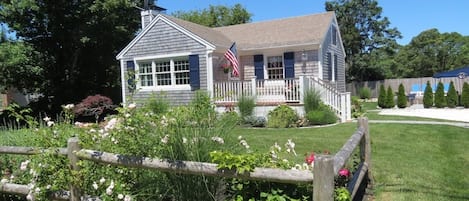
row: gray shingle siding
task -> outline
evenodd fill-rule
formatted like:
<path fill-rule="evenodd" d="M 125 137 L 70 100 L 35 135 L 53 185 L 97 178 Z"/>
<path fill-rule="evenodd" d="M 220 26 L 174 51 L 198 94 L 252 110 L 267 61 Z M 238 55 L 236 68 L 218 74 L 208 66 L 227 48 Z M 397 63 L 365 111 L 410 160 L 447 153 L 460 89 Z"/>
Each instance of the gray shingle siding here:
<path fill-rule="evenodd" d="M 124 61 L 132 60 L 136 57 L 154 56 L 165 57 L 163 55 L 184 53 L 197 54 L 199 55 L 200 76 L 200 90 L 207 90 L 207 75 L 206 46 L 205 46 L 187 35 L 171 26 L 163 21 L 158 21 L 136 44 L 123 55 Z M 188 104 L 194 95 L 194 91 L 184 90 L 177 91 L 165 91 L 164 93 L 172 105 Z M 144 102 L 144 100 L 150 97 L 155 93 L 158 95 L 159 91 L 140 91 L 137 89 L 133 96 L 133 100 L 137 102 Z M 128 91 L 127 81 L 125 81 L 125 85 L 126 96 L 132 95 Z M 125 75 L 128 76 L 126 62 L 124 62 Z"/>
<path fill-rule="evenodd" d="M 328 53 L 330 52 L 332 56 L 331 61 L 333 61 L 333 55 L 337 55 L 337 79 L 335 83 L 332 83 L 337 86 L 338 91 L 343 92 L 347 91 L 346 90 L 345 83 L 345 56 L 342 47 L 342 41 L 340 41 L 340 37 L 337 36 L 337 45 L 333 45 L 332 42 L 332 29 L 330 28 L 326 35 L 324 42 L 322 46 L 323 74 L 323 80 L 328 80 L 331 69 L 329 68 L 328 57 Z"/>
<path fill-rule="evenodd" d="M 307 60 L 304 64 L 302 60 L 302 57 L 303 51 L 295 52 L 295 77 L 297 77 L 300 75 L 311 76 L 318 77 L 319 73 L 319 65 L 318 60 L 319 62 L 318 54 L 318 50 L 309 50 L 311 51 L 307 51 L 303 52 L 307 55 Z M 303 74 L 303 66 L 305 65 L 304 69 L 305 71 Z"/>

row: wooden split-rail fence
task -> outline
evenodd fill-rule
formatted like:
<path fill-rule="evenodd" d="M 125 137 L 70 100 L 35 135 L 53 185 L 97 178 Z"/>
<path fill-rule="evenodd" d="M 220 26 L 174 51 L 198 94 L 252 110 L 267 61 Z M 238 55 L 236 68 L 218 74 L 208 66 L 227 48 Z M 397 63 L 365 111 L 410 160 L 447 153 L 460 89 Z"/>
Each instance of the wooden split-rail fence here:
<path fill-rule="evenodd" d="M 237 174 L 236 171 L 219 169 L 217 168 L 217 164 L 201 162 L 187 161 L 171 161 L 163 159 L 132 156 L 124 156 L 124 155 L 80 148 L 78 138 L 69 138 L 67 148 L 59 148 L 55 150 L 56 153 L 68 157 L 72 170 L 79 170 L 77 163 L 81 160 L 87 160 L 101 163 L 134 168 L 143 168 L 175 173 L 212 176 L 219 177 L 278 182 L 299 184 L 304 183 L 313 183 L 313 200 L 320 201 L 334 201 L 334 196 L 335 178 L 338 174 L 339 170 L 345 166 L 347 162 L 351 157 L 355 149 L 359 148 L 360 158 L 360 163 L 349 184 L 348 189 L 353 199 L 359 195 L 363 195 L 364 191 L 359 191 L 364 184 L 371 188 L 373 181 L 371 173 L 371 153 L 370 136 L 368 128 L 368 121 L 365 117 L 358 120 L 358 128 L 338 152 L 334 155 L 316 155 L 313 172 L 305 170 L 288 170 L 272 168 L 255 168 L 253 172 L 249 172 L 244 174 Z M 53 193 L 51 200 L 69 200 L 74 201 L 90 199 L 90 196 L 83 196 L 79 188 L 71 184 L 68 190 Z M 0 154 L 32 155 L 41 153 L 47 151 L 32 147 L 24 147 L 0 146 Z M 4 183 L 0 188 L 0 192 L 23 195 L 27 195 L 30 190 L 27 185 L 23 185 L 11 183 Z"/>

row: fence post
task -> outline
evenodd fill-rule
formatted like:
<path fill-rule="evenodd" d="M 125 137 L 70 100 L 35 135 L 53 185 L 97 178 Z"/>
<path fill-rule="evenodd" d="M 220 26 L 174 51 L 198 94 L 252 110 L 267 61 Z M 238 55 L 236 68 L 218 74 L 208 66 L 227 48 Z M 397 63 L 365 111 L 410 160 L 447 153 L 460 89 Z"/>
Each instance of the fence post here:
<path fill-rule="evenodd" d="M 371 169 L 372 169 L 371 154 L 371 140 L 369 130 L 368 122 L 368 118 L 366 117 L 360 117 L 358 120 L 358 127 L 362 127 L 364 132 L 364 136 L 360 144 L 360 156 L 361 160 L 367 163 L 368 167 L 367 175 L 369 180 L 369 187 L 373 187 L 373 179 Z"/>
<path fill-rule="evenodd" d="M 67 154 L 70 164 L 70 168 L 72 172 L 77 171 L 81 170 L 80 169 L 77 163 L 78 163 L 78 157 L 74 154 L 81 149 L 79 145 L 79 140 L 77 137 L 73 137 L 68 140 L 67 147 Z M 70 184 L 70 201 L 79 201 L 81 200 L 81 196 L 80 189 L 73 183 L 77 182 L 73 180 Z"/>
<path fill-rule="evenodd" d="M 313 200 L 318 201 L 334 201 L 334 160 L 333 156 L 327 155 L 317 155 L 314 162 L 314 166 L 313 173 L 314 177 L 313 186 Z"/>

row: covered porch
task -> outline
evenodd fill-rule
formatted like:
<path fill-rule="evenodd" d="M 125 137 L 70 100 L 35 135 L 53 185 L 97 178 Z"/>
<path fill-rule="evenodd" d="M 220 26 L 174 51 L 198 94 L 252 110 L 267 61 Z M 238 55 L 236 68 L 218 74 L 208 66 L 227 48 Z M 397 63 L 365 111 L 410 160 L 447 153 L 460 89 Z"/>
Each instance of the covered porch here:
<path fill-rule="evenodd" d="M 235 106 L 238 100 L 242 96 L 251 96 L 256 98 L 256 104 L 259 106 L 272 106 L 282 104 L 286 104 L 299 106 L 303 105 L 304 94 L 310 89 L 314 89 L 320 92 L 322 101 L 333 109 L 340 118 L 342 123 L 351 120 L 351 105 L 350 92 L 346 92 L 342 93 L 337 91 L 335 87 L 329 84 L 324 82 L 318 78 L 305 76 L 300 76 L 297 78 L 292 78 L 273 80 L 251 78 L 251 80 L 238 80 L 218 81 L 214 82 L 212 98 L 213 97 L 215 104 L 222 106 Z"/>

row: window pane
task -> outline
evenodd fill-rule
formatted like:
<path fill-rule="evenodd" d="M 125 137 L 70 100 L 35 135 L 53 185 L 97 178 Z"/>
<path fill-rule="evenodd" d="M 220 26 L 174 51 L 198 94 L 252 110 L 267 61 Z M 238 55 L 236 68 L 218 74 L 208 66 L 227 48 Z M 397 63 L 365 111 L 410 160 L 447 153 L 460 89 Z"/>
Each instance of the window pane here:
<path fill-rule="evenodd" d="M 171 85 L 171 73 L 159 73 L 161 74 L 157 74 L 156 77 L 157 81 L 157 85 L 160 86 Z"/>
<path fill-rule="evenodd" d="M 140 63 L 139 66 L 139 73 L 140 85 L 143 86 L 153 86 L 152 68 L 152 64 L 150 63 Z"/>
<path fill-rule="evenodd" d="M 152 75 L 140 75 L 140 78 L 141 86 L 153 86 L 153 80 Z"/>
<path fill-rule="evenodd" d="M 170 61 L 159 61 L 155 62 L 156 66 L 156 72 L 170 72 Z"/>
<path fill-rule="evenodd" d="M 176 72 L 179 71 L 184 71 L 189 70 L 189 61 L 187 60 L 175 60 L 174 63 L 175 70 Z"/>
<path fill-rule="evenodd" d="M 176 79 L 176 85 L 190 84 L 189 81 L 189 72 L 178 72 L 180 73 L 175 73 Z"/>
<path fill-rule="evenodd" d="M 268 79 L 283 79 L 284 77 L 283 72 L 284 74 L 283 64 L 283 60 L 282 56 L 270 56 L 272 57 L 267 57 L 267 67 Z"/>

